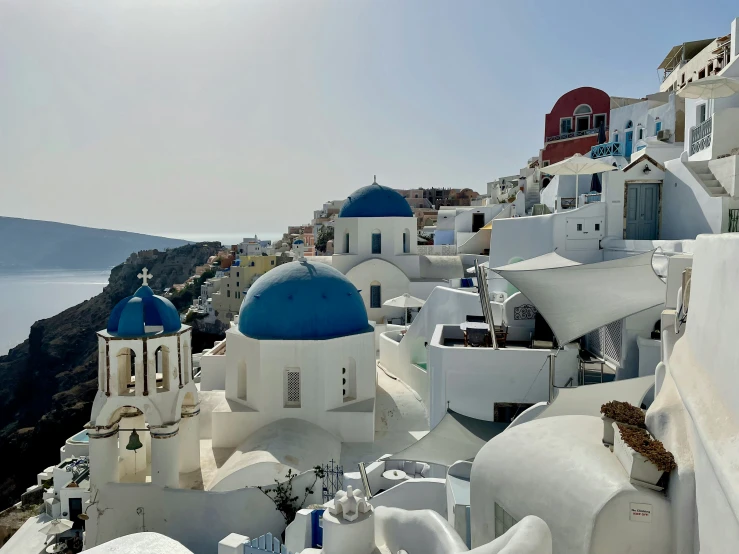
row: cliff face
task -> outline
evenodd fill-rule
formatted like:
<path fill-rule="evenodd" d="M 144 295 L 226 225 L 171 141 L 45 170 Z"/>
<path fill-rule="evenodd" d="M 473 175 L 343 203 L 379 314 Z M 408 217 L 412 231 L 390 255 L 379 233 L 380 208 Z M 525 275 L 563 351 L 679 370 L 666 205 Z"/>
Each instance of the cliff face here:
<path fill-rule="evenodd" d="M 156 291 L 184 281 L 193 274 L 196 266 L 205 263 L 220 247 L 220 243 L 199 243 L 184 246 L 164 252 L 153 250 L 131 255 L 125 263 L 112 269 L 109 283 L 102 293 L 53 317 L 33 323 L 28 339 L 0 359 L 0 484 L 0 509 L 18 500 L 20 493 L 35 482 L 35 475 L 47 466 L 58 462 L 60 446 L 87 422 L 97 387 L 97 331 L 106 327 L 109 314 L 118 301 L 134 292 L 141 285 L 137 275 L 145 265 L 154 276 L 149 285 Z"/>

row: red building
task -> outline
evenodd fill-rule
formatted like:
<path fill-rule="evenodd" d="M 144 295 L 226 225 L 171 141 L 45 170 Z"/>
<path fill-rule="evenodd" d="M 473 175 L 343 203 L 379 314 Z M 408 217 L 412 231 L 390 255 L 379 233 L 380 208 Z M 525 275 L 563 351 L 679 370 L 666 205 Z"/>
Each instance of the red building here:
<path fill-rule="evenodd" d="M 587 154 L 593 146 L 598 144 L 598 129 L 602 122 L 608 131 L 610 106 L 610 97 L 604 91 L 590 87 L 582 87 L 567 92 L 558 99 L 550 113 L 545 116 L 545 142 L 540 154 L 541 166 L 553 164 L 576 154 Z"/>

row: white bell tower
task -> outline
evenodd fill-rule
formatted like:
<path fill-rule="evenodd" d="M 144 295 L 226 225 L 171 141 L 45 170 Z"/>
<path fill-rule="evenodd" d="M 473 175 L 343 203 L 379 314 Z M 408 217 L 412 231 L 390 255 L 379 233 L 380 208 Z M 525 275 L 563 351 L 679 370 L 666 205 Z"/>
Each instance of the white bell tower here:
<path fill-rule="evenodd" d="M 108 482 L 151 482 L 159 485 L 176 488 L 180 485 L 180 473 L 189 473 L 200 468 L 199 429 L 199 397 L 192 375 L 191 327 L 181 324 L 178 312 L 169 300 L 154 294 L 148 284 L 153 275 L 145 268 L 137 275 L 144 283 L 134 294 L 120 301 L 111 312 L 107 328 L 98 332 L 98 390 L 87 429 L 89 437 L 91 484 L 98 487 Z"/>

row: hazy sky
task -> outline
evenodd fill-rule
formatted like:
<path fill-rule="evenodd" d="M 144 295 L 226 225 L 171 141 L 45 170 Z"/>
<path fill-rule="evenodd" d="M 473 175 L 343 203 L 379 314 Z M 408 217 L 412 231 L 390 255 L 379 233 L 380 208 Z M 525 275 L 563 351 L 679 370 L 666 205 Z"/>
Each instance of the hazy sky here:
<path fill-rule="evenodd" d="M 215 236 L 281 233 L 288 224 L 306 223 L 325 200 L 344 197 L 377 175 L 380 183 L 391 187 L 440 186 L 469 187 L 483 192 L 487 180 L 515 172 L 542 146 L 544 116 L 563 92 L 580 85 L 596 86 L 615 96 L 641 96 L 658 90 L 657 67 L 673 44 L 727 34 L 739 8 L 735 1 L 675 1 L 623 3 L 584 1 L 361 0 L 327 1 L 90 0 L 68 1 L 0 0 L 0 214 L 167 235 Z"/>

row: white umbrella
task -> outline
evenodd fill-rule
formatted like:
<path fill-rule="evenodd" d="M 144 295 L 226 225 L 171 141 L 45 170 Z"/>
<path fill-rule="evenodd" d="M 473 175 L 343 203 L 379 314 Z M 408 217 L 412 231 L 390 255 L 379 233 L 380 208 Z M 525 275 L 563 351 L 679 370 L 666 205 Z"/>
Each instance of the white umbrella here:
<path fill-rule="evenodd" d="M 57 537 L 54 551 L 58 551 L 59 544 L 58 543 L 58 535 L 69 530 L 73 527 L 73 523 L 69 520 L 65 519 L 53 519 L 38 530 L 40 532 L 48 536 L 52 535 L 56 535 Z"/>
<path fill-rule="evenodd" d="M 553 175 L 576 175 L 576 207 L 579 200 L 579 176 L 611 171 L 617 169 L 610 164 L 603 162 L 597 159 L 593 159 L 576 153 L 574 156 L 551 165 L 540 168 L 542 173 Z"/>
<path fill-rule="evenodd" d="M 404 295 L 390 299 L 383 303 L 383 305 L 388 306 L 395 307 L 404 308 L 405 314 L 406 326 L 407 324 L 407 309 L 409 308 L 422 307 L 425 303 L 425 301 L 418 298 L 414 297 L 407 293 L 402 294 Z"/>
<path fill-rule="evenodd" d="M 710 76 L 687 84 L 683 89 L 678 92 L 678 95 L 684 98 L 697 99 L 712 99 L 730 97 L 739 92 L 739 80 L 732 78 L 721 76 Z"/>
<path fill-rule="evenodd" d="M 67 531 L 73 527 L 73 523 L 69 520 L 65 519 L 53 519 L 45 525 L 38 530 L 45 535 L 55 535 L 60 534 Z"/>

